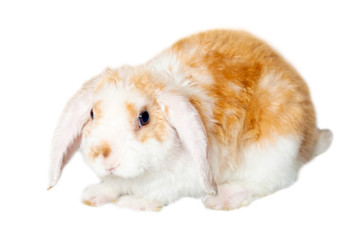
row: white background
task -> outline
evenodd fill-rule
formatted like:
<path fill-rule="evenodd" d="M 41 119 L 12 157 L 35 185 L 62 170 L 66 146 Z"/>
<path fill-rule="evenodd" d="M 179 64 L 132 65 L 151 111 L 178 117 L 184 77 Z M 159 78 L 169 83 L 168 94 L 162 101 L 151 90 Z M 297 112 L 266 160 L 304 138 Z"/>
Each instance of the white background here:
<path fill-rule="evenodd" d="M 359 229 L 360 203 L 359 111 L 360 107 L 359 76 L 360 61 L 359 8 L 354 1 L 246 1 L 137 1 L 128 0 L 123 2 L 93 1 L 0 1 L 0 150 L 0 239 L 276 239 L 360 239 Z M 80 203 L 81 192 L 86 185 L 98 181 L 77 153 L 67 166 L 57 186 L 47 192 L 50 141 L 57 120 L 68 98 L 87 80 L 107 67 L 143 63 L 180 38 L 199 31 L 214 28 L 246 29 L 264 39 L 287 58 L 308 82 L 317 111 L 319 127 L 332 129 L 336 137 L 330 150 L 302 168 L 299 181 L 292 187 L 255 202 L 250 207 L 228 212 L 212 211 L 204 208 L 199 199 L 183 199 L 163 209 L 160 213 L 146 212 L 137 212 L 109 205 L 99 208 L 90 208 Z"/>

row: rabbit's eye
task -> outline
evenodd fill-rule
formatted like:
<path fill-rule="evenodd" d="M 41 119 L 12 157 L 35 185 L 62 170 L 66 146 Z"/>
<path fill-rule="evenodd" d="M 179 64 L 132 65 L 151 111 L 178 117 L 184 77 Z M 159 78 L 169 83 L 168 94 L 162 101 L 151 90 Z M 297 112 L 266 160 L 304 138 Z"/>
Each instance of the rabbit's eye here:
<path fill-rule="evenodd" d="M 139 116 L 138 118 L 139 126 L 141 127 L 148 124 L 150 120 L 150 116 L 148 112 L 147 111 L 143 111 Z"/>
<path fill-rule="evenodd" d="M 94 117 L 93 108 L 92 110 L 91 108 L 90 115 L 90 116 L 93 121 Z"/>

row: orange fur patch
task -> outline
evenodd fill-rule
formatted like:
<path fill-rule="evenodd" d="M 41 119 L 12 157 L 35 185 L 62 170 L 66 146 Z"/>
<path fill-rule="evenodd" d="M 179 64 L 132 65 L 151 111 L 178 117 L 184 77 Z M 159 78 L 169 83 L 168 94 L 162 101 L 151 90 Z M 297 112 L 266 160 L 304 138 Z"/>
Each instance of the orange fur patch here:
<path fill-rule="evenodd" d="M 314 111 L 306 84 L 293 68 L 266 44 L 247 33 L 235 31 L 222 31 L 218 30 L 201 33 L 179 41 L 172 46 L 171 50 L 177 54 L 185 65 L 191 68 L 197 68 L 200 72 L 205 67 L 215 82 L 208 85 L 198 84 L 201 88 L 211 96 L 214 101 L 213 114 L 213 119 L 207 119 L 202 101 L 195 96 L 190 96 L 190 101 L 198 110 L 202 118 L 210 139 L 214 138 L 229 154 L 219 156 L 220 171 L 238 167 L 241 161 L 241 150 L 247 144 L 263 139 L 270 139 L 276 135 L 298 134 L 305 137 L 300 151 L 307 159 L 311 154 L 311 150 L 316 138 L 315 117 Z M 209 127 L 208 123 L 214 124 Z"/>
<path fill-rule="evenodd" d="M 101 155 L 105 158 L 106 158 L 110 155 L 111 151 L 111 149 L 110 145 L 107 141 L 103 140 L 100 145 L 93 147 L 90 148 L 90 151 L 88 155 L 90 159 L 94 160 L 100 155 Z"/>
<path fill-rule="evenodd" d="M 153 77 L 153 75 L 151 71 L 143 68 L 141 65 L 137 67 L 129 67 L 129 77 L 129 81 L 125 83 L 129 86 L 134 86 L 138 90 L 147 95 L 155 95 L 156 91 L 162 90 L 164 88 L 164 84 L 157 79 Z M 113 69 L 107 68 L 104 73 L 102 78 L 95 88 L 94 92 L 98 91 L 106 84 L 111 84 L 115 85 L 124 80 L 120 78 L 118 71 Z"/>
<path fill-rule="evenodd" d="M 137 119 L 138 113 L 134 104 L 127 101 L 125 103 L 126 110 L 128 111 L 131 121 L 132 123 L 133 121 L 133 119 Z"/>
<path fill-rule="evenodd" d="M 102 113 L 101 106 L 102 101 L 99 101 L 94 104 L 93 109 L 94 119 L 99 119 L 103 117 Z"/>
<path fill-rule="evenodd" d="M 156 93 L 156 91 L 161 91 L 164 87 L 164 86 L 158 79 L 154 79 L 151 72 L 138 68 L 137 68 L 135 72 L 130 78 L 130 83 L 134 85 L 136 89 L 147 95 L 152 95 L 153 97 Z"/>
<path fill-rule="evenodd" d="M 129 112 L 129 120 L 132 126 L 134 126 L 134 131 L 133 131 L 137 138 L 140 142 L 144 142 L 150 139 L 154 139 L 160 142 L 164 141 L 168 133 L 168 127 L 167 129 L 168 124 L 165 119 L 159 106 L 154 99 L 154 101 L 145 108 L 149 113 L 150 117 L 150 121 L 147 125 L 140 127 L 138 121 L 138 114 L 145 109 L 140 109 L 137 111 L 134 104 L 127 102 L 125 103 L 127 111 Z"/>
<path fill-rule="evenodd" d="M 143 109 L 134 110 L 134 106 L 126 102 L 126 107 L 129 113 L 130 119 L 135 122 L 135 133 L 140 142 L 144 142 L 152 138 L 160 142 L 164 141 L 168 134 L 167 123 L 163 115 L 159 105 L 156 99 L 156 92 L 161 90 L 165 87 L 161 82 L 153 78 L 152 73 L 146 70 L 138 68 L 130 78 L 130 84 L 134 85 L 137 90 L 141 91 L 141 93 L 149 99 L 149 105 L 145 106 L 150 115 L 150 121 L 146 126 L 139 127 L 138 122 L 138 116 Z"/>
<path fill-rule="evenodd" d="M 116 85 L 120 78 L 119 75 L 118 71 L 114 70 L 110 68 L 107 68 L 104 73 L 103 75 L 104 75 L 100 81 L 97 85 L 94 90 L 94 92 L 96 92 L 100 89 L 106 84 L 114 84 Z"/>
<path fill-rule="evenodd" d="M 150 115 L 150 121 L 148 125 L 141 127 L 140 134 L 140 142 L 144 142 L 150 138 L 156 139 L 159 143 L 165 140 L 169 133 L 168 126 L 168 124 L 164 117 L 159 105 L 157 104 L 152 104 L 149 108 L 148 110 Z"/>

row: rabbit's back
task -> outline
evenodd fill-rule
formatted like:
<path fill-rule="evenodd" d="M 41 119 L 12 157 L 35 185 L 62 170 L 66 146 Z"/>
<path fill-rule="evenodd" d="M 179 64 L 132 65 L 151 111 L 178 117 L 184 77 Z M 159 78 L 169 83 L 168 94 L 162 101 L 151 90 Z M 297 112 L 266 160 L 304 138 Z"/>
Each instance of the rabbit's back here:
<path fill-rule="evenodd" d="M 179 41 L 172 46 L 171 51 L 176 54 L 190 74 L 189 78 L 209 96 L 210 101 L 202 100 L 196 95 L 190 96 L 190 100 L 200 113 L 209 136 L 210 146 L 216 145 L 217 149 L 225 149 L 226 153 L 218 150 L 219 168 L 225 169 L 241 165 L 242 151 L 246 146 L 263 140 L 272 141 L 275 136 L 282 136 L 295 135 L 302 139 L 298 157 L 306 161 L 312 157 L 313 147 L 317 137 L 317 130 L 314 110 L 307 85 L 299 75 L 286 61 L 264 42 L 245 32 L 222 30 L 216 30 L 197 34 Z M 211 109 L 211 114 L 205 112 Z M 197 73 L 193 77 L 190 73 Z"/>

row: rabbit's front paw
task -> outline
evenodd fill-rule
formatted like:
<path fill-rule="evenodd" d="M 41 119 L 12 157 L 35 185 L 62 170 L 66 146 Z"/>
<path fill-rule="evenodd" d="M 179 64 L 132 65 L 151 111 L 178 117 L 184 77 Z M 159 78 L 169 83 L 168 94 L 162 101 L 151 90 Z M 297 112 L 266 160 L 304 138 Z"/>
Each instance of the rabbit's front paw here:
<path fill-rule="evenodd" d="M 112 201 L 117 197 L 115 193 L 110 189 L 106 187 L 103 184 L 99 183 L 101 184 L 96 184 L 88 186 L 83 192 L 82 198 L 82 202 L 87 205 L 90 206 L 97 207 L 103 205 Z"/>

